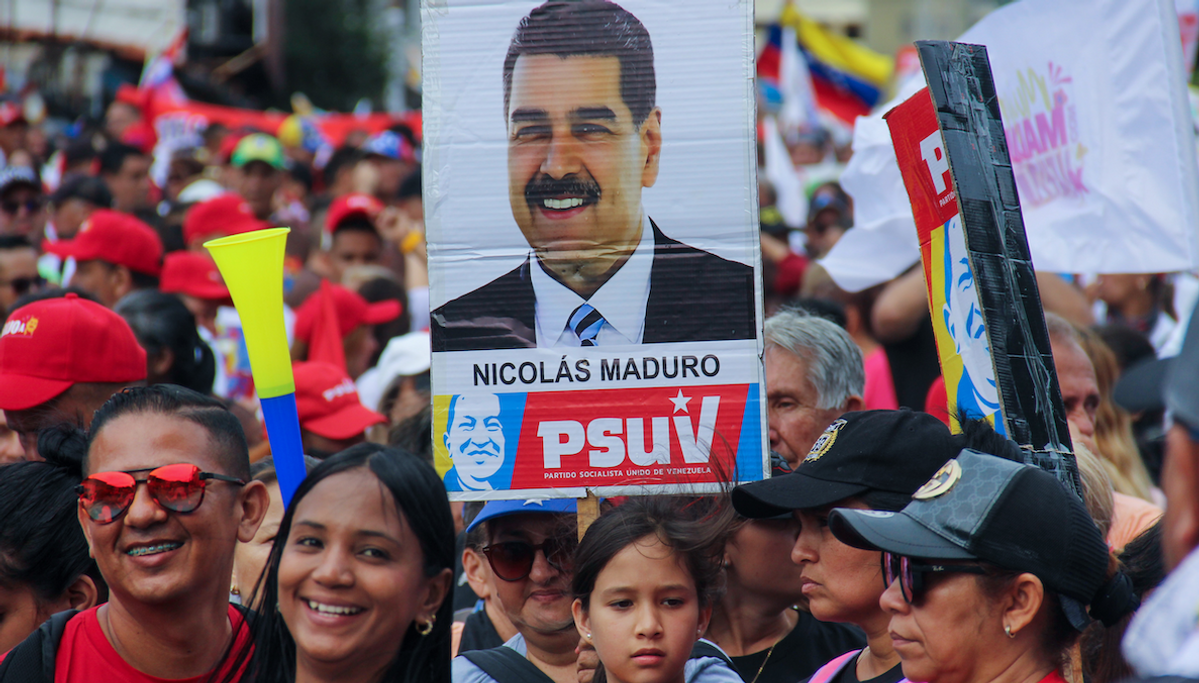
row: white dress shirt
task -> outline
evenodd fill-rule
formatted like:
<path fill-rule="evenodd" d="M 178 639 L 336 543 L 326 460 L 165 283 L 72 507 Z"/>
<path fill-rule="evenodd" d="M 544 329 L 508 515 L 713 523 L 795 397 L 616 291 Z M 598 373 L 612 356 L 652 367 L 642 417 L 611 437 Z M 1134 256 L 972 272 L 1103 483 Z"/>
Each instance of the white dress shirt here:
<path fill-rule="evenodd" d="M 539 348 L 564 347 L 580 347 L 580 340 L 569 324 L 570 317 L 581 304 L 588 303 L 602 315 L 605 321 L 594 341 L 597 346 L 640 344 L 642 340 L 655 246 L 654 236 L 648 220 L 642 217 L 642 238 L 626 262 L 588 299 L 584 299 L 548 274 L 533 253 L 530 268 L 535 297 L 537 344 Z"/>

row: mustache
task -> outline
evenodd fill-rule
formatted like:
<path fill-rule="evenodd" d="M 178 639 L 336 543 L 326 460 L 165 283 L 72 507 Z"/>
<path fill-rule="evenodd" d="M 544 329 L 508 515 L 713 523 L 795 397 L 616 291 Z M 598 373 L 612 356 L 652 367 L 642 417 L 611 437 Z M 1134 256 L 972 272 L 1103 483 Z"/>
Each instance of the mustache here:
<path fill-rule="evenodd" d="M 580 177 L 574 174 L 568 175 L 560 179 L 538 174 L 533 177 L 526 185 L 524 193 L 526 200 L 531 203 L 536 203 L 544 199 L 563 196 L 580 197 L 588 199 L 593 202 L 598 201 L 602 194 L 601 188 L 593 179 Z"/>

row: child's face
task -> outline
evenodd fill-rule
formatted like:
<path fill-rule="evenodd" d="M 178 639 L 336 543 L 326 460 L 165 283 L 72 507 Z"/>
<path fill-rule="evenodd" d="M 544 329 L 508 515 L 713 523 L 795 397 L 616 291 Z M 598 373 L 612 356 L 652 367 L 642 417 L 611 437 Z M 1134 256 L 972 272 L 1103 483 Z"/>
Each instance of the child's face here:
<path fill-rule="evenodd" d="M 711 614 L 711 607 L 700 607 L 694 581 L 681 558 L 655 536 L 647 536 L 628 546 L 615 555 L 598 575 L 587 611 L 577 599 L 573 606 L 574 618 L 581 634 L 592 642 L 612 683 L 670 683 L 683 680 L 684 667 L 694 643 L 706 627 Z"/>

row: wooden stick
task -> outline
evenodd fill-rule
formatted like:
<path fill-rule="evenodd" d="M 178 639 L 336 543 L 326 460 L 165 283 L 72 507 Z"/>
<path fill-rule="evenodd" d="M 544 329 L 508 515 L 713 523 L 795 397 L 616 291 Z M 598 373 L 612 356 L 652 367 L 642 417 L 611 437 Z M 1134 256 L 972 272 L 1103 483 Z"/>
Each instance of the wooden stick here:
<path fill-rule="evenodd" d="M 599 499 L 594 493 L 589 490 L 586 497 L 578 499 L 577 508 L 577 515 L 578 535 L 580 542 L 589 526 L 599 517 Z"/>

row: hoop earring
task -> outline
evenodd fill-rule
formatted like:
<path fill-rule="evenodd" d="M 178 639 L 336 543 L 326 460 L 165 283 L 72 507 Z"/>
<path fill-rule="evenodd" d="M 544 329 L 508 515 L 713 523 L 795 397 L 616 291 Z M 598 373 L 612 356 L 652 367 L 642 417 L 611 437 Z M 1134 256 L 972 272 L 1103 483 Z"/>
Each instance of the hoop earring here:
<path fill-rule="evenodd" d="M 1014 639 L 1015 635 L 1012 631 L 1010 625 L 1005 624 L 1004 629 L 1005 632 L 1008 637 Z"/>
<path fill-rule="evenodd" d="M 433 614 L 427 622 L 418 625 L 416 629 L 419 635 L 423 637 L 428 635 L 432 632 L 436 618 Z"/>

